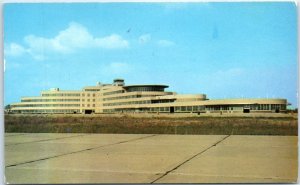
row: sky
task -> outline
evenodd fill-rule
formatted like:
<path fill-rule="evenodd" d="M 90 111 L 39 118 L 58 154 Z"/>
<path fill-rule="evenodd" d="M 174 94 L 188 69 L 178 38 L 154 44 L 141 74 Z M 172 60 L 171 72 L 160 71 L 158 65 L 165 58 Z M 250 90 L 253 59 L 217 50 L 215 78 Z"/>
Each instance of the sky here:
<path fill-rule="evenodd" d="M 114 78 L 124 78 L 126 84 L 162 84 L 169 85 L 168 91 L 173 91 L 183 94 L 206 94 L 209 99 L 240 98 L 286 98 L 295 108 L 297 104 L 297 8 L 293 2 L 253 2 L 249 3 L 229 2 L 225 3 L 200 2 L 196 3 L 29 3 L 13 3 L 4 5 L 4 61 L 5 65 L 4 80 L 4 105 L 19 101 L 22 96 L 39 96 L 41 91 L 54 87 L 58 87 L 63 90 L 79 90 L 86 86 L 96 85 L 97 82 L 106 83 L 111 83 Z"/>

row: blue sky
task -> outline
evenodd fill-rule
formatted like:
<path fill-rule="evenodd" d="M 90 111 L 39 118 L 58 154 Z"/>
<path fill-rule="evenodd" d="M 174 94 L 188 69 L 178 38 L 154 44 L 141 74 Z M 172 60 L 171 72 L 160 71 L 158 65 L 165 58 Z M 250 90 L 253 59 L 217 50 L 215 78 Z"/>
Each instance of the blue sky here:
<path fill-rule="evenodd" d="M 199 3 L 61 3 L 53 4 L 45 3 L 33 4 L 4 4 L 4 59 L 5 63 L 4 94 L 4 104 L 18 102 L 22 96 L 38 96 L 41 90 L 46 90 L 52 87 L 58 87 L 65 90 L 76 90 L 88 85 L 94 85 L 99 81 L 103 83 L 109 83 L 115 78 L 124 78 L 126 84 L 165 84 L 171 87 L 167 90 L 185 94 L 196 93 L 206 93 L 210 99 L 237 98 L 285 98 L 297 107 L 297 9 L 294 3 L 285 2 L 247 3 L 204 3 Z"/>

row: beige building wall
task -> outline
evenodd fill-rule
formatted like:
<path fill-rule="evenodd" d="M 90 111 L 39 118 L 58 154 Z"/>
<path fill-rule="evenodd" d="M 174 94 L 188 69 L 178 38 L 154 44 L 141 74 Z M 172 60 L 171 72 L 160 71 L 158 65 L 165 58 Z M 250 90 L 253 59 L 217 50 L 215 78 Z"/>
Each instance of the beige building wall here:
<path fill-rule="evenodd" d="M 287 103 L 287 99 L 224 99 L 208 100 L 205 94 L 187 94 L 187 95 L 164 91 L 168 86 L 160 85 L 137 85 L 125 86 L 123 79 L 117 79 L 111 84 L 100 84 L 96 86 L 88 86 L 78 91 L 70 91 L 60 90 L 57 88 L 53 88 L 48 91 L 42 91 L 41 96 L 35 97 L 22 97 L 21 102 L 11 104 L 11 112 L 20 113 L 103 113 L 126 112 L 166 112 L 170 113 L 191 112 L 214 112 L 218 111 L 229 112 L 246 112 L 250 111 L 265 112 L 280 112 L 285 111 Z"/>

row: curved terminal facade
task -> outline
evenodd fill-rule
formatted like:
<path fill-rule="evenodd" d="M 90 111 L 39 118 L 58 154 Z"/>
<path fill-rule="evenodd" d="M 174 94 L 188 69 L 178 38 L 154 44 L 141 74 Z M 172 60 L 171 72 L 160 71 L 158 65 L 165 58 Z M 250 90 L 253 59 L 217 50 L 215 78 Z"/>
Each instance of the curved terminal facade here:
<path fill-rule="evenodd" d="M 9 112 L 14 113 L 34 113 L 32 114 L 43 113 L 47 114 L 54 113 L 81 113 L 85 114 L 96 113 L 113 113 L 138 112 L 161 113 L 202 113 L 219 112 L 228 113 L 241 112 L 245 113 L 254 112 L 272 112 L 277 113 L 286 111 L 287 101 L 286 99 L 233 99 L 209 100 L 205 94 L 180 95 L 173 92 L 164 91 L 169 86 L 163 85 L 130 85 L 126 86 L 123 79 L 115 79 L 112 84 L 103 84 L 99 83 L 95 86 L 84 87 L 82 90 L 74 91 L 69 91 L 61 90 L 58 88 L 53 88 L 48 91 L 42 91 L 41 96 L 35 97 L 22 97 L 21 102 L 11 104 Z"/>

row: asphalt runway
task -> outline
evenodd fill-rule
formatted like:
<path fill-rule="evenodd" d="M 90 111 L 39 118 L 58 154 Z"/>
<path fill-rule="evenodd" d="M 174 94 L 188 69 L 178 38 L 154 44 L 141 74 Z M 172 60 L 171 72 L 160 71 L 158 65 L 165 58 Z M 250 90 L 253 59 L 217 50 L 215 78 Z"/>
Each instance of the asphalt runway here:
<path fill-rule="evenodd" d="M 24 183 L 28 184 L 45 183 L 49 184 L 56 183 L 270 183 L 286 183 L 297 182 L 298 166 L 297 136 L 249 136 L 227 135 L 170 135 L 124 134 L 85 134 L 5 133 L 5 178 L 8 183 Z"/>

